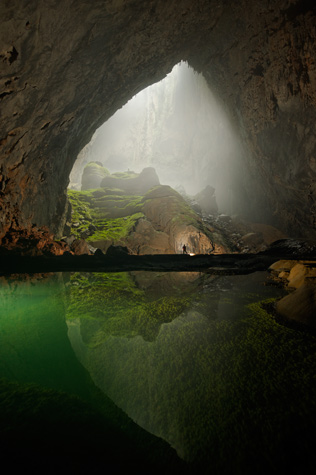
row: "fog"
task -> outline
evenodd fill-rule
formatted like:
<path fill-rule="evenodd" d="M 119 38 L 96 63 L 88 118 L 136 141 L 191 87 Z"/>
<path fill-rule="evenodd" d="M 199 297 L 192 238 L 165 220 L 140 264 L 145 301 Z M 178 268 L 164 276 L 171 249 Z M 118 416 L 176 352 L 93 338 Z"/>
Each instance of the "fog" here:
<path fill-rule="evenodd" d="M 144 167 L 150 166 L 155 168 L 162 184 L 168 184 L 192 196 L 210 184 L 215 188 L 220 212 L 233 212 L 232 194 L 233 182 L 239 172 L 239 160 L 241 153 L 241 147 L 232 127 L 223 109 L 210 90 L 203 76 L 197 73 L 185 63 L 182 62 L 174 67 L 172 71 L 164 80 L 149 87 L 135 96 L 96 131 L 91 141 L 79 155 L 70 178 L 72 184 L 80 182 L 83 166 L 90 161 L 100 161 L 110 172 L 123 171 L 129 169 L 139 173 Z"/>

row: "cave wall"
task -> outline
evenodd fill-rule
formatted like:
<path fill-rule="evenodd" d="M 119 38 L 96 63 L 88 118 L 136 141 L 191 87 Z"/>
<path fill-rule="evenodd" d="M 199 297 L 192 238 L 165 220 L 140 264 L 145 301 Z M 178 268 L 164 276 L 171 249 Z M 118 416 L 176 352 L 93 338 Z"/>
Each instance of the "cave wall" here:
<path fill-rule="evenodd" d="M 210 86 L 222 98 L 232 114 L 245 146 L 245 159 L 242 171 L 243 180 L 239 175 L 239 184 L 245 191 L 244 201 L 249 204 L 248 212 L 252 219 L 267 221 L 280 227 L 291 235 L 315 237 L 316 217 L 316 138 L 315 133 L 316 75 L 315 53 L 316 31 L 316 6 L 312 1 L 272 2 L 253 2 L 241 1 L 231 6 L 231 15 L 222 16 L 208 43 L 208 49 L 192 60 L 196 68 L 202 70 Z M 216 34 L 217 30 L 226 31 L 221 37 Z"/>
<path fill-rule="evenodd" d="M 88 2 L 81 0 L 54 0 L 31 2 L 21 0 L 1 1 L 0 10 L 1 25 L 0 34 L 0 239 L 10 228 L 48 225 L 58 236 L 62 231 L 66 207 L 66 188 L 72 166 L 79 152 L 99 126 L 141 89 L 161 79 L 181 60 L 185 60 L 204 75 L 212 90 L 222 101 L 245 145 L 245 155 L 236 184 L 236 191 L 243 193 L 242 207 L 258 218 L 273 221 L 292 234 L 314 235 L 316 157 L 315 122 L 316 79 L 315 62 L 315 9 L 312 2 L 289 0 L 256 2 L 248 0 L 238 2 L 210 0 L 168 2 L 164 0 L 115 0 Z"/>

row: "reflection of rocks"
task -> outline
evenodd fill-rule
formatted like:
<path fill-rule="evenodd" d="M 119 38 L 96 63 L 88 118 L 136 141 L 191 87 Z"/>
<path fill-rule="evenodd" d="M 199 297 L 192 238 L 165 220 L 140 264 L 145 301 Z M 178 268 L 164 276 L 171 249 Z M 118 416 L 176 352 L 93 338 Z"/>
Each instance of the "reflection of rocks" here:
<path fill-rule="evenodd" d="M 160 473 L 178 473 L 176 453 L 167 444 L 142 430 L 97 389 L 76 357 L 69 341 L 65 319 L 65 303 L 68 299 L 65 284 L 66 276 L 61 274 L 35 275 L 23 274 L 19 276 L 0 277 L 0 401 L 1 425 L 0 438 L 2 462 L 7 460 L 14 472 L 20 473 L 26 463 L 31 474 L 46 473 L 45 467 L 49 459 L 49 473 L 97 474 L 105 460 L 110 473 L 114 473 L 114 467 L 120 473 L 126 473 L 126 465 L 141 467 L 137 474 Z M 174 464 L 175 472 L 167 467 L 168 463 Z"/>
<path fill-rule="evenodd" d="M 200 375 L 191 371 L 195 353 L 199 347 L 198 341 L 207 327 L 207 318 L 203 317 L 198 312 L 190 311 L 167 326 L 163 326 L 157 339 L 153 342 L 146 342 L 140 336 L 132 338 L 110 338 L 96 348 L 86 345 L 82 326 L 78 320 L 69 322 L 68 330 L 69 338 L 79 360 L 88 371 L 95 384 L 103 391 L 138 424 L 146 430 L 162 438 L 175 447 L 180 456 L 189 457 L 182 443 L 180 434 L 181 430 L 174 418 L 175 414 L 181 414 L 184 402 L 177 391 L 190 392 L 190 387 L 199 386 Z M 170 382 L 176 377 L 182 379 L 174 389 Z M 186 404 L 194 403 L 187 396 Z M 176 360 L 174 355 L 177 348 L 178 354 Z M 194 401 L 195 391 L 191 393 Z"/>
<path fill-rule="evenodd" d="M 257 360 L 251 369 L 251 354 L 254 348 L 249 342 L 249 329 L 245 323 L 235 325 L 240 313 L 240 302 L 250 302 L 249 289 L 257 299 L 258 286 L 254 285 L 255 277 L 235 278 L 218 278 L 211 293 L 213 276 L 200 281 L 196 274 L 150 275 L 146 281 L 146 273 L 133 273 L 134 280 L 152 296 L 163 296 L 165 287 L 168 292 L 181 291 L 181 286 L 194 287 L 195 295 L 192 305 L 171 322 L 161 325 L 159 333 L 153 341 L 145 341 L 139 334 L 133 337 L 119 337 L 114 334 L 95 345 L 94 340 L 99 338 L 100 328 L 89 318 L 84 325 L 84 318 L 68 320 L 70 341 L 79 360 L 88 371 L 96 385 L 103 391 L 136 422 L 150 432 L 161 437 L 175 447 L 179 455 L 187 460 L 193 460 L 199 456 L 206 457 L 213 451 L 218 439 L 218 429 L 229 417 L 228 431 L 239 431 L 238 424 L 231 424 L 231 414 L 236 410 L 242 412 L 240 420 L 244 421 L 247 405 L 252 394 L 251 384 L 247 384 L 250 369 L 262 388 Z M 272 290 L 266 286 L 262 286 L 265 294 Z M 242 360 L 247 362 L 244 373 Z M 244 337 L 245 346 L 240 353 Z M 200 292 L 195 285 L 200 282 Z M 226 408 L 231 404 L 232 413 Z"/>
<path fill-rule="evenodd" d="M 130 273 L 131 274 L 138 288 L 143 290 L 146 292 L 146 296 L 151 299 L 155 297 L 170 295 L 182 295 L 190 289 L 194 288 L 197 292 L 199 288 L 204 288 L 213 283 L 214 276 L 209 275 L 197 272 L 157 272 L 135 271 Z"/>

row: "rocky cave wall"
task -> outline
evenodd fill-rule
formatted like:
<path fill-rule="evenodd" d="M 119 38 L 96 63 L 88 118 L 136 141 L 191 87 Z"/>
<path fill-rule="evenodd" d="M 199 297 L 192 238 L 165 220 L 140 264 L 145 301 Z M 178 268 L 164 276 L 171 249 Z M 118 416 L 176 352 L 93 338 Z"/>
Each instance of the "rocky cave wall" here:
<path fill-rule="evenodd" d="M 316 18 L 314 3 L 307 1 L 288 0 L 255 2 L 248 0 L 238 2 L 210 0 L 168 2 L 164 0 L 115 0 L 88 2 L 81 0 L 34 2 L 13 0 L 1 2 L 0 95 L 0 239 L 10 228 L 48 225 L 57 235 L 62 233 L 67 210 L 66 189 L 71 169 L 79 152 L 89 141 L 94 131 L 131 97 L 150 84 L 161 79 L 181 60 L 185 60 L 204 75 L 211 89 L 222 101 L 245 145 L 245 157 L 234 185 L 241 209 L 257 219 L 275 223 L 293 235 L 315 236 L 316 152 L 315 124 L 316 78 L 315 60 Z"/>

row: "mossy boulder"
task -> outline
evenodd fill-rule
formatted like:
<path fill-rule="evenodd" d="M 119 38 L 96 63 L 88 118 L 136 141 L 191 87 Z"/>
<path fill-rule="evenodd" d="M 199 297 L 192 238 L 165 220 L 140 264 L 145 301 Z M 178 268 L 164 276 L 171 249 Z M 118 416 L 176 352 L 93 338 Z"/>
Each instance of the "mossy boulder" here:
<path fill-rule="evenodd" d="M 110 174 L 108 170 L 99 162 L 89 162 L 85 167 L 83 171 L 81 186 L 81 190 L 87 190 L 92 189 L 99 188 L 101 183 L 102 179 Z"/>
<path fill-rule="evenodd" d="M 116 173 L 108 176 L 105 176 L 101 182 L 101 187 L 106 188 L 118 188 L 124 190 L 125 193 L 130 194 L 142 195 L 143 194 L 153 187 L 160 184 L 158 176 L 156 173 L 155 169 L 151 167 L 148 167 L 143 169 L 141 173 L 137 174 L 133 172 Z"/>
<path fill-rule="evenodd" d="M 189 252 L 198 253 L 209 253 L 212 249 L 212 242 L 211 232 L 180 194 L 169 186 L 161 185 L 156 185 L 141 195 L 131 194 L 131 187 L 128 192 L 116 187 L 101 188 L 82 191 L 69 190 L 68 194 L 72 207 L 72 218 L 71 233 L 77 238 L 84 238 L 94 247 L 106 252 L 110 245 L 121 246 L 127 246 L 131 254 L 159 254 L 178 253 L 182 252 L 182 245 L 186 244 Z M 117 179 L 129 182 L 135 178 L 119 178 Z"/>

